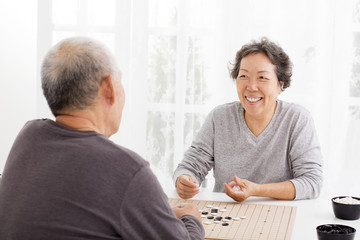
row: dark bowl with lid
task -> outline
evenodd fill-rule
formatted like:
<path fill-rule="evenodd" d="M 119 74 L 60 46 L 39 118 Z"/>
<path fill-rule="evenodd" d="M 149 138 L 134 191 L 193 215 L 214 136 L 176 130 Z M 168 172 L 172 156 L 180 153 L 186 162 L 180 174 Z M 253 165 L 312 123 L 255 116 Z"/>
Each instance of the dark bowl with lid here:
<path fill-rule="evenodd" d="M 360 201 L 360 198 L 356 197 L 342 196 L 338 196 L 340 197 L 336 197 L 332 198 L 332 205 L 335 216 L 340 219 L 349 220 L 356 220 L 360 218 L 360 203 L 356 204 L 352 203 L 353 204 L 345 203 L 341 203 L 336 201 L 349 199 L 358 202 L 356 201 Z"/>
<path fill-rule="evenodd" d="M 349 226 L 336 224 L 323 224 L 325 225 L 321 225 L 316 228 L 317 232 L 318 240 L 354 240 L 356 231 L 356 229 Z"/>

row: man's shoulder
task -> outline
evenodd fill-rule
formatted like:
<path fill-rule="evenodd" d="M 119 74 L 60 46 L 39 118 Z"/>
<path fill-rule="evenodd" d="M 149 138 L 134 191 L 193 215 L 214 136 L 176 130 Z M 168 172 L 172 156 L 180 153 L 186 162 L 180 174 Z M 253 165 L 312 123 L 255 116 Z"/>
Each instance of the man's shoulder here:
<path fill-rule="evenodd" d="M 143 159 L 140 155 L 133 151 L 123 146 L 110 142 L 109 145 L 109 150 L 112 151 L 108 153 L 113 156 L 115 158 L 121 158 L 122 161 L 131 161 L 132 166 L 133 165 L 137 165 L 139 167 L 145 166 L 149 165 L 149 163 Z"/>
<path fill-rule="evenodd" d="M 113 168 L 108 171 L 115 171 L 126 172 L 126 174 L 133 174 L 140 170 L 140 169 L 144 167 L 149 166 L 149 163 L 145 160 L 138 154 L 128 148 L 115 143 L 111 140 L 99 134 L 98 136 L 94 136 L 91 141 L 90 139 L 89 146 L 90 148 L 94 148 L 91 151 L 93 155 L 97 155 L 98 156 L 92 160 L 94 161 L 98 161 L 102 162 L 107 165 L 108 168 Z"/>
<path fill-rule="evenodd" d="M 61 125 L 49 119 L 38 119 L 27 122 L 24 127 L 25 131 L 30 131 L 30 134 L 41 132 L 47 136 L 43 139 L 49 139 L 54 140 L 54 144 L 59 144 L 59 147 L 63 148 L 69 145 L 69 144 L 74 146 L 74 148 L 68 148 L 67 151 L 74 151 L 78 154 L 86 156 L 86 161 L 92 161 L 96 162 L 100 161 L 105 163 L 109 166 L 116 167 L 130 166 L 134 170 L 138 169 L 149 164 L 142 157 L 133 151 L 127 148 L 117 144 L 103 135 L 93 131 L 80 131 L 71 129 Z"/>

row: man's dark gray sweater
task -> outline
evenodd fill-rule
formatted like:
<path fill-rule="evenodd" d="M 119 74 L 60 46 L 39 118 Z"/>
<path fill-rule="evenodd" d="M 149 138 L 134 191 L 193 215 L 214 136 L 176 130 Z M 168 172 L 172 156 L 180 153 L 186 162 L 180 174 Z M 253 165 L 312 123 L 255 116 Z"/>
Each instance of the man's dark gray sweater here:
<path fill-rule="evenodd" d="M 193 216 L 185 215 L 179 221 L 168 204 L 168 200 L 156 178 L 151 171 L 148 163 L 135 153 L 125 148 L 118 146 L 102 135 L 92 131 L 79 131 L 68 128 L 49 120 L 34 120 L 26 124 L 16 139 L 8 158 L 0 185 L 0 240 L 35 240 L 116 239 L 204 239 L 204 230 L 201 223 Z"/>

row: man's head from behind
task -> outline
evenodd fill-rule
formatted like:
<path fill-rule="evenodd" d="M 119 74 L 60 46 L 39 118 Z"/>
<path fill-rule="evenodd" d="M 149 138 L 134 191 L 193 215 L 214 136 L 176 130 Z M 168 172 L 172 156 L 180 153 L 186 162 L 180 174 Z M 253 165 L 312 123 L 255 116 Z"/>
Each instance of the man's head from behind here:
<path fill-rule="evenodd" d="M 41 72 L 41 77 L 43 93 L 54 116 L 75 112 L 91 110 L 95 106 L 99 106 L 98 101 L 101 97 L 102 89 L 102 85 L 111 85 L 111 89 L 115 89 L 114 94 L 123 94 L 120 79 L 120 72 L 117 67 L 115 59 L 104 45 L 90 38 L 78 37 L 65 39 L 50 49 L 43 61 Z M 121 118 L 121 114 L 123 103 L 118 103 L 123 100 L 123 95 L 122 98 L 115 103 L 118 108 L 115 113 Z"/>

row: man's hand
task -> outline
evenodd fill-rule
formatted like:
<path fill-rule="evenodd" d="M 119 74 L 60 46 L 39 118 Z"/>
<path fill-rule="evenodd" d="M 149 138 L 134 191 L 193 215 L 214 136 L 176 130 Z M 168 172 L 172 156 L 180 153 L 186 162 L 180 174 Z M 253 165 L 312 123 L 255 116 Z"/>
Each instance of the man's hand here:
<path fill-rule="evenodd" d="M 182 175 L 178 177 L 176 183 L 176 189 L 178 194 L 181 198 L 186 199 L 190 198 L 194 196 L 198 193 L 199 193 L 199 188 L 197 180 L 192 177 L 188 175 Z"/>
<path fill-rule="evenodd" d="M 190 215 L 195 216 L 200 222 L 201 220 L 201 216 L 198 208 L 197 205 L 188 203 L 183 203 L 178 205 L 174 207 L 173 206 L 173 210 L 175 214 L 177 217 L 178 218 L 182 217 L 184 215 Z"/>
<path fill-rule="evenodd" d="M 225 191 L 226 194 L 230 197 L 236 201 L 240 202 L 245 200 L 246 199 L 251 196 L 255 196 L 257 192 L 258 186 L 258 184 L 252 182 L 245 179 L 241 179 L 236 176 L 234 176 L 234 181 L 233 181 L 229 183 L 224 183 Z M 240 187 L 240 190 L 234 190 L 233 187 L 237 185 L 241 186 Z"/>

